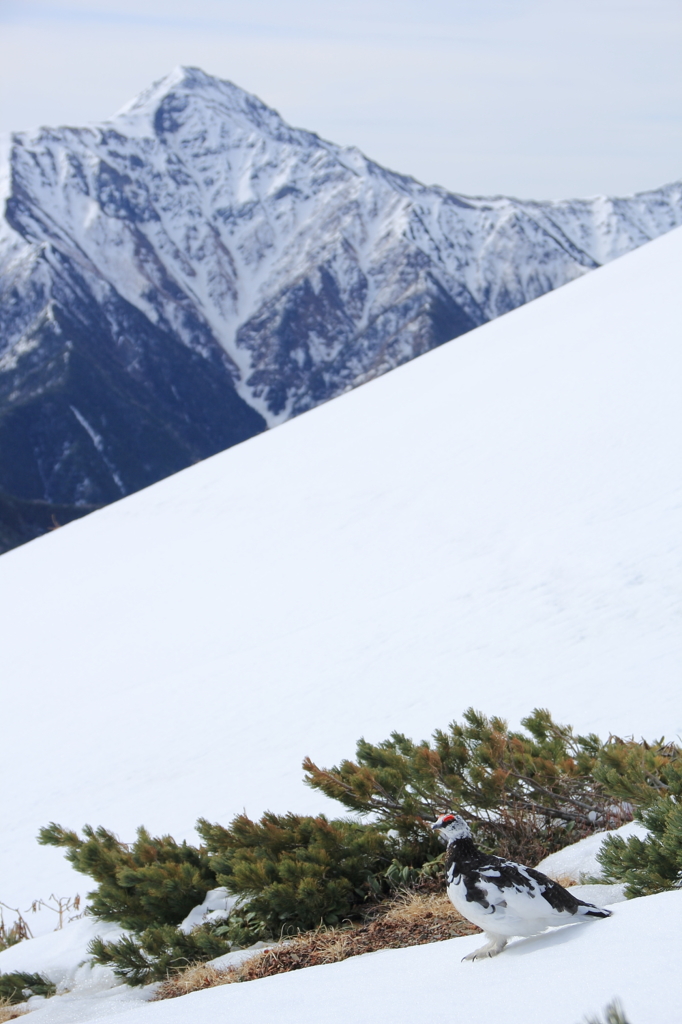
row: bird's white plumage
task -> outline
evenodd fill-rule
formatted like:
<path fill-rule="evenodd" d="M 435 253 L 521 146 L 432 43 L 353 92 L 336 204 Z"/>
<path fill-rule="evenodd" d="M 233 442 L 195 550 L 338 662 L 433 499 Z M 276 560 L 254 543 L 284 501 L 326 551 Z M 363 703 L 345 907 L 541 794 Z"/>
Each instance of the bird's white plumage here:
<path fill-rule="evenodd" d="M 610 912 L 578 899 L 561 886 L 540 872 L 509 860 L 485 854 L 474 845 L 470 828 L 461 816 L 450 813 L 440 816 L 433 826 L 448 842 L 446 862 L 447 891 L 452 904 L 461 915 L 485 931 L 490 942 L 467 956 L 467 960 L 498 955 L 512 936 L 531 936 L 550 928 L 590 918 L 609 917 Z"/>
<path fill-rule="evenodd" d="M 506 937 L 534 935 L 550 927 L 556 927 L 583 919 L 588 908 L 578 907 L 574 916 L 565 910 L 557 910 L 544 897 L 544 886 L 530 876 L 524 867 L 513 862 L 505 862 L 517 870 L 527 882 L 527 887 L 500 886 L 500 871 L 493 867 L 480 869 L 477 887 L 484 895 L 488 908 L 476 901 L 467 901 L 465 880 L 462 875 L 455 875 L 447 888 L 449 898 L 459 913 L 487 932 Z"/>

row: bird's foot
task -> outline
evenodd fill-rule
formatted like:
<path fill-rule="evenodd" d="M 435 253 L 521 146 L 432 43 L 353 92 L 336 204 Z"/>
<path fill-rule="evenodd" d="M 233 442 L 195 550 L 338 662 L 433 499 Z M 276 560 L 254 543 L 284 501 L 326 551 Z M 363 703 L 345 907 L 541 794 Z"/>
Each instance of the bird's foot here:
<path fill-rule="evenodd" d="M 475 961 L 480 959 L 491 958 L 501 953 L 506 946 L 508 941 L 506 938 L 498 937 L 494 937 L 486 944 L 473 951 L 464 957 L 462 962 L 467 961 Z"/>

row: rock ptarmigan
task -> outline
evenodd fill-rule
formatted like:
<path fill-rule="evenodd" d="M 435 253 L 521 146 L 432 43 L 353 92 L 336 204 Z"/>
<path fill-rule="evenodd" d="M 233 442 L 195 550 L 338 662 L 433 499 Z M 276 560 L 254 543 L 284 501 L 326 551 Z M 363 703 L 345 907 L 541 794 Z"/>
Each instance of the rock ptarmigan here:
<path fill-rule="evenodd" d="M 431 827 L 439 831 L 448 843 L 445 865 L 448 895 L 457 912 L 484 931 L 489 942 L 463 958 L 471 961 L 498 955 L 512 936 L 532 936 L 552 927 L 557 927 L 582 918 L 606 918 L 611 916 L 611 911 L 584 902 L 539 871 L 496 856 L 483 853 L 474 844 L 470 828 L 461 816 L 446 812 Z"/>

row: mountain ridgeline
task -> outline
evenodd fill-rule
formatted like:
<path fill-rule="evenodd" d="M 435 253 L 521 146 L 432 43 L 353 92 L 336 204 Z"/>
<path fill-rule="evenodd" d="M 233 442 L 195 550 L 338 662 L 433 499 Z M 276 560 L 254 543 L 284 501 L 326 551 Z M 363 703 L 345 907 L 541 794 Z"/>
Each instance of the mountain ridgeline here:
<path fill-rule="evenodd" d="M 47 129 L 14 135 L 1 155 L 0 180 L 5 218 L 0 223 L 0 551 L 8 549 L 284 421 L 582 275 L 682 223 L 682 182 L 622 199 L 537 202 L 460 196 L 388 171 L 361 155 L 289 126 L 258 99 L 199 70 L 181 68 L 148 90 L 111 120 L 95 127 Z"/>

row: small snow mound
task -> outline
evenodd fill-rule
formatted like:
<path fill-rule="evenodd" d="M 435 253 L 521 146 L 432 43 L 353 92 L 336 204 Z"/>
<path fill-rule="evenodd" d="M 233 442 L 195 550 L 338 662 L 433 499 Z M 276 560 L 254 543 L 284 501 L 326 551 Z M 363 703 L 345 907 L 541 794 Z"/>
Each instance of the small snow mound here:
<path fill-rule="evenodd" d="M 43 974 L 61 988 L 70 988 L 75 983 L 80 964 L 87 960 L 89 944 L 97 935 L 109 941 L 118 939 L 124 933 L 120 926 L 87 915 L 77 920 L 69 923 L 59 930 L 34 938 L 25 940 L 0 952 L 0 973 L 11 973 L 17 971 Z M 115 979 L 111 984 L 119 984 Z"/>
<path fill-rule="evenodd" d="M 24 1006 L 31 1014 L 31 1024 L 72 1024 L 76 1021 L 92 1021 L 122 1013 L 150 999 L 158 986 L 133 988 L 120 982 L 111 969 L 102 965 L 93 965 L 88 962 L 88 945 L 96 935 L 111 941 L 119 938 L 125 933 L 118 925 L 102 921 L 87 915 L 57 931 L 21 942 L 0 953 L 0 973 L 19 971 L 42 974 L 57 985 L 57 994 L 50 999 L 34 995 Z"/>
<path fill-rule="evenodd" d="M 193 908 L 178 927 L 183 933 L 188 934 L 202 924 L 209 923 L 215 924 L 228 918 L 231 912 L 238 903 L 238 898 L 230 895 L 224 886 L 216 889 L 208 891 L 203 903 Z"/>
<path fill-rule="evenodd" d="M 209 965 L 214 967 L 219 970 L 226 970 L 232 967 L 238 967 L 256 953 L 263 950 L 270 949 L 279 944 L 273 943 L 266 943 L 261 940 L 250 946 L 224 954 L 208 962 Z"/>
<path fill-rule="evenodd" d="M 538 864 L 537 868 L 548 876 L 565 884 L 570 880 L 577 885 L 584 879 L 593 877 L 598 878 L 602 877 L 602 869 L 597 859 L 604 839 L 607 835 L 617 835 L 626 839 L 631 836 L 638 836 L 643 839 L 649 835 L 648 831 L 641 823 L 633 821 L 615 830 L 598 832 L 547 857 Z"/>
<path fill-rule="evenodd" d="M 613 904 L 623 902 L 627 899 L 625 892 L 625 883 L 620 884 L 586 884 L 570 886 L 569 891 L 580 900 L 593 904 L 598 907 L 607 907 Z"/>

